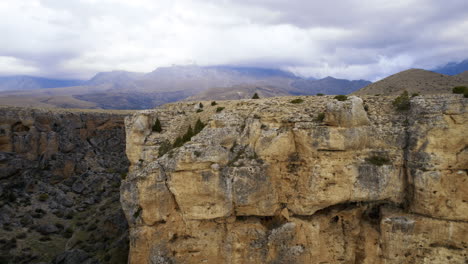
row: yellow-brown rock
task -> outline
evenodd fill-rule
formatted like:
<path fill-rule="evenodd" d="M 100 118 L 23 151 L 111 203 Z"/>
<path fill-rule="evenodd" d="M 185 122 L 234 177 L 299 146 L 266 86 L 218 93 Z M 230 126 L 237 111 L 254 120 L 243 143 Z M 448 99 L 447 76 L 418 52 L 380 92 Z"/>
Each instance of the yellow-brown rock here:
<path fill-rule="evenodd" d="M 467 100 L 457 95 L 432 95 L 412 98 L 410 112 L 398 112 L 392 105 L 393 97 L 351 97 L 343 103 L 330 97 L 302 97 L 303 103 L 291 104 L 291 98 L 273 98 L 257 100 L 221 101 L 215 107 L 204 101 L 203 111 L 196 111 L 198 102 L 177 103 L 135 114 L 126 120 L 127 136 L 127 155 L 131 163 L 130 173 L 121 186 L 121 202 L 131 228 L 130 263 L 389 263 L 462 263 L 466 262 L 468 217 L 466 190 L 468 162 L 466 134 L 467 114 Z M 194 128 L 198 118 L 207 125 L 179 147 L 173 145 L 177 137 L 182 137 L 190 127 Z M 157 117 L 164 128 L 160 133 L 150 130 Z"/>

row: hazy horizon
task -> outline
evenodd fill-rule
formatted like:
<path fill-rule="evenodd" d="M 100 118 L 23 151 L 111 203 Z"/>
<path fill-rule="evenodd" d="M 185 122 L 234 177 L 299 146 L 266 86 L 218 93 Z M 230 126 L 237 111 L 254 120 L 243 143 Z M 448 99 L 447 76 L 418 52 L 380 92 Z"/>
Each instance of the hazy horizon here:
<path fill-rule="evenodd" d="M 89 79 L 98 72 L 118 70 L 137 72 L 149 72 L 159 67 L 193 64 L 201 66 L 228 65 L 283 69 L 304 77 L 323 78 L 330 75 L 336 78 L 376 80 L 409 68 L 429 69 L 468 58 L 468 15 L 468 7 L 464 1 L 458 0 L 444 1 L 415 0 L 403 1 L 360 1 L 354 0 L 313 3 L 309 1 L 249 0 L 200 1 L 178 0 L 174 1 L 126 0 L 82 0 L 70 1 L 48 0 L 27 0 L 21 1 L 5 0 L 0 3 L 0 33 L 3 37 L 0 47 L 0 75 L 27 75 L 63 79 Z"/>

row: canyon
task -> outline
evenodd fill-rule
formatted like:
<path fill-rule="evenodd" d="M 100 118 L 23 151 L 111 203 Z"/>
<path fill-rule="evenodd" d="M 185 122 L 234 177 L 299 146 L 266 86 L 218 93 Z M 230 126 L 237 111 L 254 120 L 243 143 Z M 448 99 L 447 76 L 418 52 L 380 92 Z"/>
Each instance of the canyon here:
<path fill-rule="evenodd" d="M 76 110 L 57 110 L 11 107 L 0 107 L 0 263 L 127 263 L 128 247 L 128 227 L 119 202 L 119 189 L 121 178 L 126 175 L 129 163 L 125 155 L 125 141 L 124 118 L 129 112 L 115 112 Z"/>
<path fill-rule="evenodd" d="M 468 248 L 468 180 L 467 98 L 457 94 L 417 95 L 409 99 L 408 110 L 399 110 L 393 103 L 396 96 L 351 96 L 338 100 L 331 96 L 278 97 L 254 100 L 177 102 L 144 111 L 59 110 L 9 107 L 0 107 L 0 243 L 1 263 L 128 263 L 170 263 L 466 263 Z"/>

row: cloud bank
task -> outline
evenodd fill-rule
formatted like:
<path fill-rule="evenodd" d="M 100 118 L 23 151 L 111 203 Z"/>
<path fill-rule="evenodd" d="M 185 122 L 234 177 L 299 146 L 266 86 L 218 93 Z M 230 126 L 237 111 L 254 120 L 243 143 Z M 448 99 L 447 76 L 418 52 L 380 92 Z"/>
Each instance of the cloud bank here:
<path fill-rule="evenodd" d="M 13 74 L 28 74 L 59 78 L 88 78 L 100 71 L 121 70 L 147 72 L 159 67 L 180 64 L 216 65 L 225 64 L 282 68 L 304 76 L 322 77 L 331 76 L 342 78 L 375 80 L 411 67 L 427 68 L 468 58 L 468 7 L 465 0 L 448 0 L 444 1 L 428 0 L 360 0 L 324 1 L 288 0 L 96 0 L 2 0 L 0 4 L 0 75 Z"/>

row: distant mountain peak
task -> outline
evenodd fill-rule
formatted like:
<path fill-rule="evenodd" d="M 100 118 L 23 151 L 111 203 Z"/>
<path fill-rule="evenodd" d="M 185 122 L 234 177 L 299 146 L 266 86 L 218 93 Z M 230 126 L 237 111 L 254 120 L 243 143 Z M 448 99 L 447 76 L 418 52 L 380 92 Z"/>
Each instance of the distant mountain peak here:
<path fill-rule="evenodd" d="M 458 62 L 450 62 L 443 66 L 440 66 L 432 70 L 432 71 L 443 74 L 450 75 L 456 75 L 468 70 L 468 59 L 465 59 L 465 60 Z"/>

